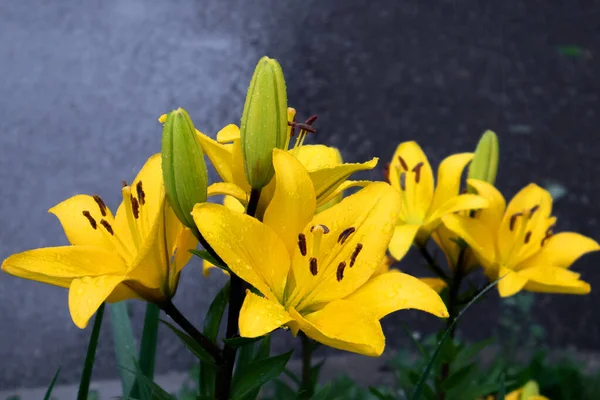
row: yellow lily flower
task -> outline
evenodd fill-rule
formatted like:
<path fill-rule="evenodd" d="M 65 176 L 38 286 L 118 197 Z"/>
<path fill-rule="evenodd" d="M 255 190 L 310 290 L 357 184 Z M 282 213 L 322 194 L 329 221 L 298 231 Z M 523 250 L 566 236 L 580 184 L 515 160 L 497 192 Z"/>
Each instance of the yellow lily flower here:
<path fill-rule="evenodd" d="M 504 197 L 496 188 L 486 182 L 475 180 L 468 180 L 468 184 L 489 201 L 490 207 L 479 211 L 475 218 L 459 215 L 448 215 L 443 218 L 444 225 L 469 244 L 488 277 L 493 280 L 503 277 L 498 284 L 499 293 L 503 297 L 514 295 L 522 289 L 537 292 L 584 294 L 590 293 L 590 285 L 579 279 L 580 274 L 568 270 L 572 263 L 588 252 L 600 250 L 598 243 L 590 238 L 571 232 L 564 232 L 554 235 L 553 230 L 557 219 L 551 216 L 552 206 L 552 198 L 549 192 L 534 184 L 530 184 L 517 193 L 506 208 Z"/>
<path fill-rule="evenodd" d="M 300 330 L 313 339 L 335 348 L 377 357 L 383 352 L 385 341 L 379 320 L 391 312 L 406 308 L 420 309 L 441 317 L 447 317 L 446 307 L 437 293 L 414 277 L 395 271 L 386 273 L 370 279 L 380 265 L 393 230 L 393 223 L 399 212 L 399 195 L 385 183 L 373 183 L 320 214 L 314 215 L 317 203 L 315 191 L 309 173 L 295 157 L 284 151 L 274 150 L 273 160 L 276 183 L 273 198 L 264 214 L 263 222 L 220 205 L 207 203 L 196 205 L 192 213 L 197 226 L 211 246 L 237 275 L 255 287 L 263 296 L 248 292 L 241 310 L 239 322 L 240 334 L 245 337 L 258 337 L 286 325 L 295 335 Z"/>
<path fill-rule="evenodd" d="M 509 393 L 505 396 L 505 400 L 551 400 L 546 397 L 539 394 L 539 387 L 536 381 L 530 380 L 522 387 Z M 494 396 L 488 396 L 486 400 L 494 400 Z"/>
<path fill-rule="evenodd" d="M 81 328 L 85 328 L 90 318 L 104 301 L 116 302 L 132 298 L 139 298 L 158 303 L 168 300 L 176 293 L 180 271 L 192 256 L 188 250 L 196 247 L 197 242 L 190 230 L 181 224 L 166 201 L 162 178 L 160 153 L 149 158 L 131 186 L 125 185 L 122 189 L 123 201 L 114 216 L 99 196 L 75 195 L 52 208 L 48 211 L 57 216 L 71 245 L 30 250 L 10 256 L 2 264 L 2 269 L 11 275 L 63 287 L 69 288 L 69 308 L 74 323 Z"/>
<path fill-rule="evenodd" d="M 487 206 L 487 201 L 482 197 L 472 194 L 459 194 L 460 180 L 463 170 L 473 157 L 473 153 L 463 153 L 450 156 L 443 160 L 439 167 L 438 172 L 437 186 L 435 188 L 432 169 L 425 154 L 417 143 L 412 141 L 401 143 L 397 148 L 389 166 L 388 177 L 390 184 L 400 193 L 401 210 L 393 236 L 389 246 L 389 250 L 393 257 L 399 260 L 406 254 L 413 242 L 424 245 L 432 233 L 440 224 L 443 216 L 457 211 L 483 208 Z"/>
<path fill-rule="evenodd" d="M 438 294 L 442 292 L 442 290 L 448 286 L 446 282 L 440 278 L 426 277 L 418 278 L 420 281 L 426 284 L 431 288 Z M 373 275 L 373 277 L 381 275 L 388 272 L 393 271 L 390 267 L 398 261 L 394 258 L 387 255 L 383 258 L 379 268 L 378 268 Z"/>
<path fill-rule="evenodd" d="M 308 170 L 316 192 L 318 207 L 322 207 L 341 194 L 345 190 L 354 186 L 363 186 L 369 182 L 361 181 L 346 181 L 351 174 L 359 171 L 372 169 L 376 166 L 378 159 L 376 158 L 364 163 L 342 163 L 337 149 L 321 145 L 303 145 L 306 132 L 302 131 L 297 138 L 295 146 L 288 151 L 301 161 Z M 237 199 L 246 206 L 251 189 L 244 172 L 244 165 L 242 155 L 239 129 L 236 125 L 230 124 L 218 132 L 215 140 L 197 130 L 198 140 L 224 183 L 211 184 L 208 189 L 208 195 L 230 195 Z M 270 184 L 262 190 L 257 212 L 261 216 L 272 197 L 274 189 L 274 179 Z M 294 114 L 290 114 L 291 119 Z"/>

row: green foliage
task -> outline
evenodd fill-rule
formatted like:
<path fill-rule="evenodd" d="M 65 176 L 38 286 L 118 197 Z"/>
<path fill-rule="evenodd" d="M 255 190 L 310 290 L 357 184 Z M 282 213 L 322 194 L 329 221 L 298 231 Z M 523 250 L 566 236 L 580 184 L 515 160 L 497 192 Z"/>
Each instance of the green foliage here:
<path fill-rule="evenodd" d="M 97 312 L 94 321 L 92 331 L 88 345 L 88 347 L 78 391 L 77 400 L 87 400 L 89 393 L 89 387 L 94 364 L 97 346 L 105 308 L 105 303 L 102 303 Z"/>
<path fill-rule="evenodd" d="M 51 398 L 51 394 L 57 380 L 60 373 L 61 368 L 59 367 L 56 372 L 44 396 L 44 400 L 50 400 Z"/>
<path fill-rule="evenodd" d="M 128 396 L 133 388 L 135 381 L 135 376 L 125 370 L 135 370 L 136 366 L 136 346 L 131 323 L 128 312 L 128 302 L 111 303 L 109 306 L 111 320 L 112 334 L 116 359 L 122 383 L 122 392 L 124 396 Z"/>

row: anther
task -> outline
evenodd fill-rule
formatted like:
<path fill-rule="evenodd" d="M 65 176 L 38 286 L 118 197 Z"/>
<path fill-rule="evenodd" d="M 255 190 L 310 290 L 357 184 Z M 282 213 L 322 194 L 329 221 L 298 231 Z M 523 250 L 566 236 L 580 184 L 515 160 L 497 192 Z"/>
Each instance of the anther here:
<path fill-rule="evenodd" d="M 402 172 L 400 175 L 400 186 L 401 190 L 405 191 L 406 189 L 406 172 Z"/>
<path fill-rule="evenodd" d="M 330 231 L 328 227 L 322 224 L 317 224 L 313 226 L 312 226 L 310 230 L 310 232 L 316 231 L 320 231 L 324 234 L 328 234 Z"/>
<path fill-rule="evenodd" d="M 530 240 L 532 233 L 531 231 L 528 231 L 525 236 L 524 241 L 525 244 L 527 244 Z"/>
<path fill-rule="evenodd" d="M 307 252 L 306 242 L 306 238 L 304 234 L 302 233 L 301 232 L 298 236 L 298 245 L 302 256 L 306 256 Z"/>
<path fill-rule="evenodd" d="M 555 226 L 555 224 L 554 224 L 549 227 L 548 228 L 545 233 L 545 237 L 543 239 L 542 237 L 541 246 L 543 247 L 545 243 L 545 241 L 552 237 L 553 235 L 553 230 Z"/>
<path fill-rule="evenodd" d="M 420 162 L 414 166 L 412 170 L 414 173 L 415 171 L 415 182 L 418 183 L 419 183 L 420 179 L 420 174 L 422 166 L 423 168 L 424 162 Z"/>
<path fill-rule="evenodd" d="M 123 179 L 121 183 L 123 188 L 127 186 L 128 186 L 127 182 L 124 180 Z"/>
<path fill-rule="evenodd" d="M 344 275 L 344 270 L 346 266 L 346 262 L 342 261 L 343 262 L 340 262 L 337 268 L 336 275 L 337 281 L 339 282 L 343 279 Z"/>
<path fill-rule="evenodd" d="M 99 195 L 94 195 L 92 196 L 96 203 L 98 204 L 101 214 L 103 217 L 107 215 L 107 211 L 106 213 L 107 208 L 105 204 Z"/>
<path fill-rule="evenodd" d="M 349 267 L 352 268 L 356 261 L 356 259 L 363 247 L 362 243 L 358 243 L 354 251 L 351 256 L 350 261 Z"/>
<path fill-rule="evenodd" d="M 386 163 L 386 164 L 384 167 L 383 173 L 384 177 L 384 181 L 388 183 L 390 183 L 390 163 Z"/>
<path fill-rule="evenodd" d="M 145 194 L 143 190 L 142 181 L 139 181 L 136 185 L 136 189 L 140 205 L 144 205 L 145 203 Z"/>
<path fill-rule="evenodd" d="M 534 205 L 536 206 L 533 206 L 530 210 L 529 218 L 532 218 L 534 214 L 539 208 L 541 206 L 537 205 Z"/>
<path fill-rule="evenodd" d="M 344 244 L 344 243 L 351 234 L 355 232 L 356 229 L 354 227 L 351 227 L 347 228 L 343 231 L 340 234 L 337 241 L 340 244 Z"/>
<path fill-rule="evenodd" d="M 85 210 L 87 211 L 82 211 L 82 214 L 87 218 L 90 223 L 90 224 L 94 230 L 97 229 L 97 224 L 95 220 L 91 215 L 89 211 Z"/>
<path fill-rule="evenodd" d="M 315 257 L 311 257 L 309 261 L 310 267 L 310 271 L 313 276 L 316 276 L 318 272 L 318 269 L 317 260 Z"/>
<path fill-rule="evenodd" d="M 401 165 L 404 170 L 404 171 L 408 171 L 409 169 L 408 165 L 404 159 L 400 156 L 398 156 L 398 159 Z"/>
<path fill-rule="evenodd" d="M 132 209 L 133 214 L 135 219 L 138 219 L 139 217 L 139 205 L 138 201 L 135 197 L 131 196 L 130 199 L 131 199 Z"/>
<path fill-rule="evenodd" d="M 113 232 L 112 226 L 105 220 L 103 218 L 100 222 L 101 225 L 112 235 L 114 235 L 114 230 Z"/>
<path fill-rule="evenodd" d="M 510 231 L 513 231 L 514 229 L 517 218 L 518 217 L 523 215 L 523 213 L 521 212 L 517 212 L 510 217 L 510 220 L 509 225 Z"/>

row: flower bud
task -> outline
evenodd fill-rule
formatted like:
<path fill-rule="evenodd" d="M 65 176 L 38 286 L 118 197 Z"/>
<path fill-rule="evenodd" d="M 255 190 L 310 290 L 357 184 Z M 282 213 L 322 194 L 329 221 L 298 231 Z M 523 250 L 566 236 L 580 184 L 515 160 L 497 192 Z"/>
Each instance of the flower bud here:
<path fill-rule="evenodd" d="M 495 133 L 489 130 L 482 135 L 475 151 L 474 157 L 469 167 L 468 176 L 469 179 L 475 179 L 485 181 L 493 185 L 494 185 L 497 173 L 499 156 L 499 146 L 498 139 Z"/>
<path fill-rule="evenodd" d="M 286 89 L 283 73 L 279 64 L 276 60 L 262 56 L 257 65 L 250 83 L 244 107 L 240 128 L 241 144 L 247 180 L 253 189 L 261 189 L 268 184 L 274 173 L 272 161 L 272 152 L 274 148 L 284 149 L 288 141 L 288 115 Z"/>
<path fill-rule="evenodd" d="M 181 107 L 158 120 L 164 123 L 162 142 L 162 169 L 166 194 L 169 202 L 178 219 L 186 226 L 196 233 L 197 229 L 192 217 L 191 212 L 195 204 L 205 202 L 207 198 L 207 192 L 208 176 L 202 148 L 197 141 L 195 128 L 189 114 Z"/>
<path fill-rule="evenodd" d="M 531 380 L 524 385 L 522 391 L 521 396 L 520 398 L 524 400 L 531 398 L 529 397 L 539 396 L 540 393 L 538 384 L 535 381 Z"/>

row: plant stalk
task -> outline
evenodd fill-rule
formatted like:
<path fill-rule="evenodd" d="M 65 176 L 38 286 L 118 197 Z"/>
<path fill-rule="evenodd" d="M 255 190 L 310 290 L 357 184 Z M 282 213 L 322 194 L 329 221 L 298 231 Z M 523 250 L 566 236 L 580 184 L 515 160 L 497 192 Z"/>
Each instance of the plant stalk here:
<path fill-rule="evenodd" d="M 307 400 L 313 397 L 314 391 L 314 383 L 312 380 L 311 372 L 312 366 L 312 360 L 313 344 L 311 343 L 311 339 L 307 337 L 304 333 L 299 334 L 301 338 L 302 356 L 302 369 L 301 382 L 299 394 L 299 399 L 303 400 Z"/>

